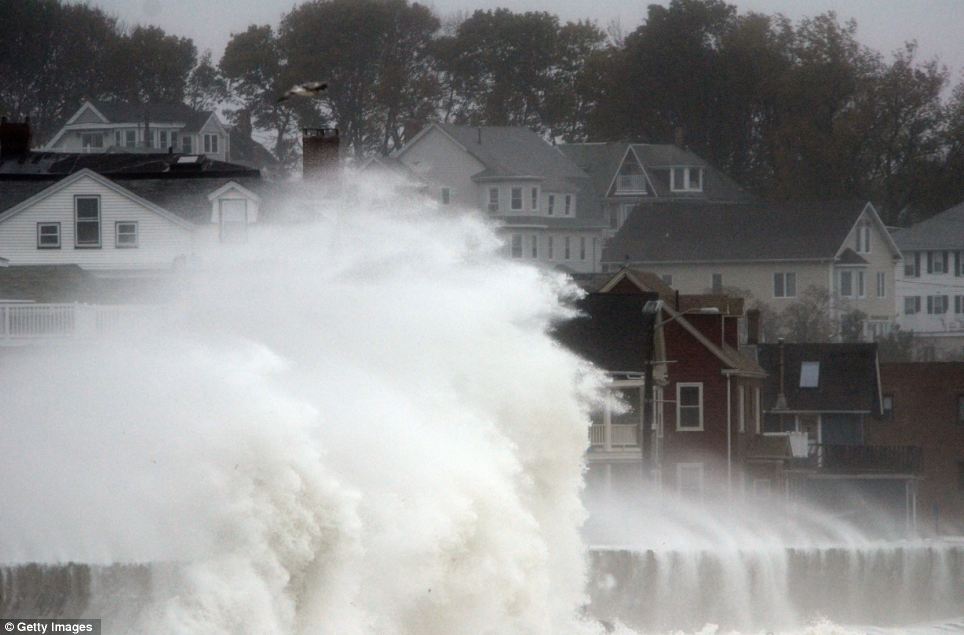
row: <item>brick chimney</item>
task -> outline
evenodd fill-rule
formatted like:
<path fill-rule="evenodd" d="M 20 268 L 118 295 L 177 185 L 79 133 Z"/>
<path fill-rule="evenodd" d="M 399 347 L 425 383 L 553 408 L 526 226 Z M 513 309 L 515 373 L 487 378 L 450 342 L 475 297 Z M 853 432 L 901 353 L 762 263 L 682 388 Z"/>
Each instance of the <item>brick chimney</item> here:
<path fill-rule="evenodd" d="M 340 141 L 338 128 L 303 128 L 303 179 L 316 178 L 330 172 L 338 165 Z"/>
<path fill-rule="evenodd" d="M 23 157 L 30 152 L 31 133 L 30 126 L 30 118 L 26 117 L 23 123 L 17 123 L 9 122 L 5 116 L 0 119 L 0 160 Z"/>

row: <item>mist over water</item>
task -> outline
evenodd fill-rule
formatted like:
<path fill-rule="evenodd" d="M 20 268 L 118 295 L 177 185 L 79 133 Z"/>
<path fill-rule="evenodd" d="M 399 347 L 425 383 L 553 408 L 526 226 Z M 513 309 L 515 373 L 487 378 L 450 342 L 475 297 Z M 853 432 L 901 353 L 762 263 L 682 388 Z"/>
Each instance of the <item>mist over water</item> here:
<path fill-rule="evenodd" d="M 550 321 L 562 317 L 565 279 L 506 261 L 498 255 L 499 243 L 480 217 L 443 214 L 420 202 L 372 200 L 365 191 L 327 204 L 291 203 L 297 211 L 317 204 L 313 223 L 267 228 L 235 253 L 202 254 L 202 271 L 183 277 L 170 323 L 150 334 L 55 346 L 6 355 L 0 442 L 9 458 L 0 465 L 5 494 L 0 514 L 0 563 L 161 563 L 150 601 L 137 612 L 132 632 L 535 633 L 598 631 L 579 616 L 585 601 L 585 554 L 578 531 L 584 515 L 579 496 L 587 426 L 586 401 L 601 380 L 545 334 Z"/>
<path fill-rule="evenodd" d="M 352 178 L 354 186 L 330 197 L 303 188 L 282 211 L 312 221 L 259 227 L 247 245 L 200 254 L 201 267 L 174 280 L 173 305 L 155 329 L 3 353 L 0 482 L 5 483 L 0 523 L 0 586 L 6 603 L 25 583 L 55 577 L 66 598 L 58 610 L 105 618 L 106 632 L 169 633 L 590 634 L 604 630 L 585 608 L 626 634 L 622 619 L 641 631 L 851 633 L 791 604 L 794 550 L 819 558 L 831 548 L 862 555 L 885 547 L 834 519 L 806 511 L 774 518 L 771 505 L 690 504 L 646 490 L 621 498 L 597 498 L 590 524 L 581 498 L 589 410 L 597 404 L 604 378 L 555 343 L 547 333 L 575 292 L 564 276 L 506 260 L 491 227 L 479 215 L 440 210 L 424 200 L 402 197 L 379 181 Z M 933 589 L 953 608 L 962 565 L 956 560 L 931 559 L 947 571 Z M 63 565 L 72 561 L 93 567 L 34 570 L 22 564 Z M 906 567 L 908 584 L 933 571 Z M 902 551 L 887 562 L 914 560 L 923 552 Z"/>

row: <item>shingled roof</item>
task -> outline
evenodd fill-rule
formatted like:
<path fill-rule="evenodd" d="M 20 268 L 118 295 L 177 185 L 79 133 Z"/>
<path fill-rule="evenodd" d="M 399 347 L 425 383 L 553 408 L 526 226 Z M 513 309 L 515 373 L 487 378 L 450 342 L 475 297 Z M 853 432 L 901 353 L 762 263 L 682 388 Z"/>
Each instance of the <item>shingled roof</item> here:
<path fill-rule="evenodd" d="M 142 104 L 114 101 L 110 102 L 106 101 L 89 100 L 92 106 L 112 123 L 143 122 L 147 118 L 150 122 L 163 123 L 184 123 L 183 132 L 198 132 L 213 114 L 213 111 L 198 111 L 185 104 L 177 103 L 158 103 Z"/>
<path fill-rule="evenodd" d="M 716 262 L 810 260 L 833 260 L 848 234 L 869 202 L 847 201 L 758 204 L 726 204 L 689 201 L 676 201 L 653 207 L 643 206 L 637 208 L 603 250 L 602 261 L 611 263 Z"/>
<path fill-rule="evenodd" d="M 964 202 L 963 202 L 928 219 L 907 228 L 894 231 L 892 235 L 896 243 L 901 250 L 915 251 L 919 250 L 952 249 L 964 249 Z"/>
<path fill-rule="evenodd" d="M 784 390 L 789 410 L 813 412 L 854 412 L 879 413 L 879 376 L 876 343 L 786 343 L 784 347 Z M 758 358 L 760 365 L 769 373 L 763 389 L 763 411 L 770 411 L 776 402 L 780 389 L 780 344 L 763 344 L 758 347 Z M 814 388 L 800 388 L 801 366 L 803 362 L 819 362 L 818 386 Z"/>
<path fill-rule="evenodd" d="M 560 343 L 605 371 L 616 373 L 643 373 L 647 362 L 652 359 L 654 314 L 643 314 L 643 308 L 647 301 L 657 299 L 656 294 L 623 295 L 590 293 L 576 303 L 576 307 L 580 312 L 579 316 L 557 325 L 554 335 Z"/>
<path fill-rule="evenodd" d="M 86 168 L 106 176 L 124 175 L 130 178 L 139 177 L 154 178 L 171 177 L 180 178 L 186 174 L 202 173 L 208 175 L 259 177 L 261 172 L 254 168 L 216 160 L 200 155 L 189 155 L 169 153 L 126 153 L 122 152 L 88 153 L 73 153 L 42 151 L 0 160 L 0 180 L 34 177 L 44 179 L 54 176 L 65 176 Z"/>

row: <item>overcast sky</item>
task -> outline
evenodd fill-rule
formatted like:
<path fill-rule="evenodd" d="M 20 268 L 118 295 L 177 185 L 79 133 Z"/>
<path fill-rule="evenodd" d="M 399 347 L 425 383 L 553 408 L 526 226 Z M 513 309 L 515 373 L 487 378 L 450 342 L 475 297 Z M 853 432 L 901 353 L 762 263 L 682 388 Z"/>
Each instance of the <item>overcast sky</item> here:
<path fill-rule="evenodd" d="M 955 83 L 961 79 L 961 70 L 964 66 L 964 40 L 961 36 L 961 26 L 964 21 L 964 0 L 728 0 L 742 11 L 752 10 L 767 13 L 782 13 L 794 19 L 834 9 L 841 18 L 855 18 L 858 23 L 858 36 L 861 42 L 885 53 L 891 52 L 908 40 L 917 39 L 923 57 L 939 57 L 948 67 Z M 217 61 L 232 32 L 242 31 L 251 23 L 277 25 L 281 14 L 300 3 L 294 0 L 93 0 L 92 4 L 100 6 L 119 17 L 128 24 L 143 23 L 155 24 L 167 31 L 192 38 L 200 50 L 211 49 Z M 543 10 L 555 13 L 565 20 L 592 19 L 604 27 L 613 20 L 619 20 L 625 33 L 633 30 L 641 21 L 651 0 L 432 0 L 425 2 L 443 16 L 458 12 L 505 7 L 515 11 Z"/>

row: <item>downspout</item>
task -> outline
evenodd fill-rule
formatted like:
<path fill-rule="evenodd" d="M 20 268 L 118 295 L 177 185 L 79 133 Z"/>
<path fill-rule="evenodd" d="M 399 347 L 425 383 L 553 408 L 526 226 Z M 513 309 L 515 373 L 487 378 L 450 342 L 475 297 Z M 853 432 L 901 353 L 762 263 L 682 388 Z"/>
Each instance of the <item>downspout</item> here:
<path fill-rule="evenodd" d="M 732 417 L 731 406 L 731 374 L 726 374 L 727 382 L 727 426 L 726 430 L 727 442 L 727 484 L 728 494 L 732 496 L 732 438 L 731 421 Z"/>

